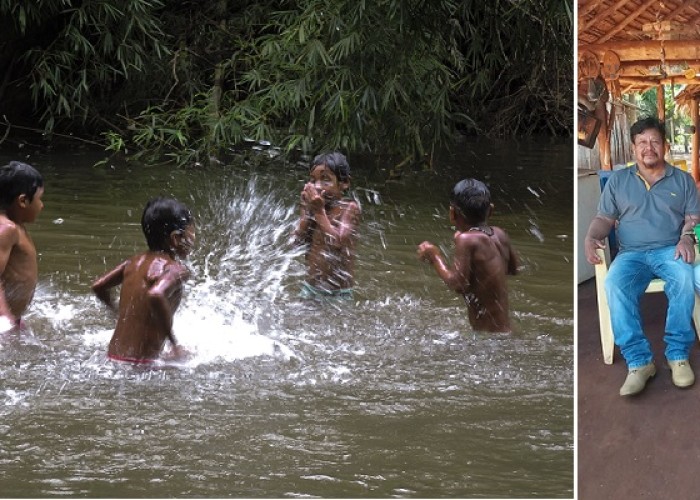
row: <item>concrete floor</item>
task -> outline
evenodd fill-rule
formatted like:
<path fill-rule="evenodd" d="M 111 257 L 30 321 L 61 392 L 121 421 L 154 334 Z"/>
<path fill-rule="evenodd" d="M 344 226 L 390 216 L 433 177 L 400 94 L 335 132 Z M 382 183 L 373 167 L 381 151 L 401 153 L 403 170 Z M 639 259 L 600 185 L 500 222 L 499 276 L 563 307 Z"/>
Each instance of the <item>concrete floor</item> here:
<path fill-rule="evenodd" d="M 700 498 L 700 358 L 697 345 L 692 350 L 690 360 L 698 378 L 696 385 L 686 389 L 678 389 L 672 383 L 669 370 L 665 364 L 663 336 L 667 300 L 663 293 L 646 294 L 642 300 L 642 310 L 645 329 L 654 350 L 657 375 L 648 383 L 644 392 L 634 397 L 622 398 L 618 392 L 626 376 L 627 368 L 616 347 L 613 365 L 606 365 L 602 362 L 595 292 L 595 281 L 593 279 L 578 285 L 578 307 L 577 356 L 578 396 L 577 403 L 578 433 L 577 454 L 578 486 L 577 499 L 582 500 L 628 499 L 645 498 L 655 499 L 668 498 L 686 499 Z"/>

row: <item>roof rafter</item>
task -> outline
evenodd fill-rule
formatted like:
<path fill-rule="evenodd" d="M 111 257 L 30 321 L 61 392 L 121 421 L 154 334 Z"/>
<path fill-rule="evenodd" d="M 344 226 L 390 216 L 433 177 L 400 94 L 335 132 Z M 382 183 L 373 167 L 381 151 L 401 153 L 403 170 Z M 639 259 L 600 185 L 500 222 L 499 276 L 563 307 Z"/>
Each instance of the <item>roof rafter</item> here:
<path fill-rule="evenodd" d="M 657 2 L 659 0 L 647 0 L 647 2 L 639 7 L 629 15 L 627 17 L 623 22 L 619 23 L 617 27 L 611 30 L 597 42 L 599 43 L 604 43 L 615 35 L 622 30 L 647 10 L 647 8 Z"/>

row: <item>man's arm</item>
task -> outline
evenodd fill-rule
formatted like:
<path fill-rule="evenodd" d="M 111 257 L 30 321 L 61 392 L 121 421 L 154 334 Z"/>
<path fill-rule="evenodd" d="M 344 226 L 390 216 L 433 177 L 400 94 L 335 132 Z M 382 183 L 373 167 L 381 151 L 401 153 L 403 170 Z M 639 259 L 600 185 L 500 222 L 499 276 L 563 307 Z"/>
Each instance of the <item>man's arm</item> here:
<path fill-rule="evenodd" d="M 692 264 L 695 260 L 695 238 L 694 227 L 700 220 L 700 216 L 696 214 L 686 215 L 680 238 L 675 250 L 674 257 L 676 259 L 680 257 L 686 262 Z"/>
<path fill-rule="evenodd" d="M 692 214 L 690 215 L 686 215 L 685 218 L 684 225 L 682 229 L 682 234 L 688 233 L 689 234 L 694 235 L 694 229 L 697 224 L 700 223 L 700 215 L 696 214 Z"/>
<path fill-rule="evenodd" d="M 585 253 L 587 261 L 591 264 L 596 265 L 602 263 L 595 251 L 599 248 L 605 248 L 604 240 L 613 228 L 616 221 L 599 214 L 594 217 L 589 226 L 584 242 Z"/>

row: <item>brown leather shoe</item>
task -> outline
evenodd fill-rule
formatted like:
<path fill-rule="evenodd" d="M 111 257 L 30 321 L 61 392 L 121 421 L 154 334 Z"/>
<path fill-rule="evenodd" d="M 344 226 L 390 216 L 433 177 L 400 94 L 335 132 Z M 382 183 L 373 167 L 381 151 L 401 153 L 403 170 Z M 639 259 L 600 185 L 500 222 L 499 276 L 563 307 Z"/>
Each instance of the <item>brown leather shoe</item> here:
<path fill-rule="evenodd" d="M 695 377 L 693 371 L 689 364 L 688 360 L 679 360 L 675 361 L 668 361 L 668 364 L 672 372 L 672 381 L 677 387 L 684 388 L 694 385 Z"/>
<path fill-rule="evenodd" d="M 631 396 L 640 393 L 645 387 L 647 381 L 656 374 L 656 369 L 654 363 L 652 362 L 648 364 L 629 370 L 625 381 L 623 385 L 620 389 L 620 396 Z"/>

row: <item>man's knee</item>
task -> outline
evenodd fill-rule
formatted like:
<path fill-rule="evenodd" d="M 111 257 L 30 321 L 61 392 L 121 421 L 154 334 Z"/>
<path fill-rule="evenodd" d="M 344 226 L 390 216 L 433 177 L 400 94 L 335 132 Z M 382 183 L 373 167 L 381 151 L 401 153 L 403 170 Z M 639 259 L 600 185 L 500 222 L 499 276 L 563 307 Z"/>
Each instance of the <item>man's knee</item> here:
<path fill-rule="evenodd" d="M 672 276 L 665 279 L 668 282 L 673 282 L 677 288 L 679 293 L 691 293 L 695 290 L 696 276 L 695 271 L 691 265 L 678 260 L 672 268 Z"/>

